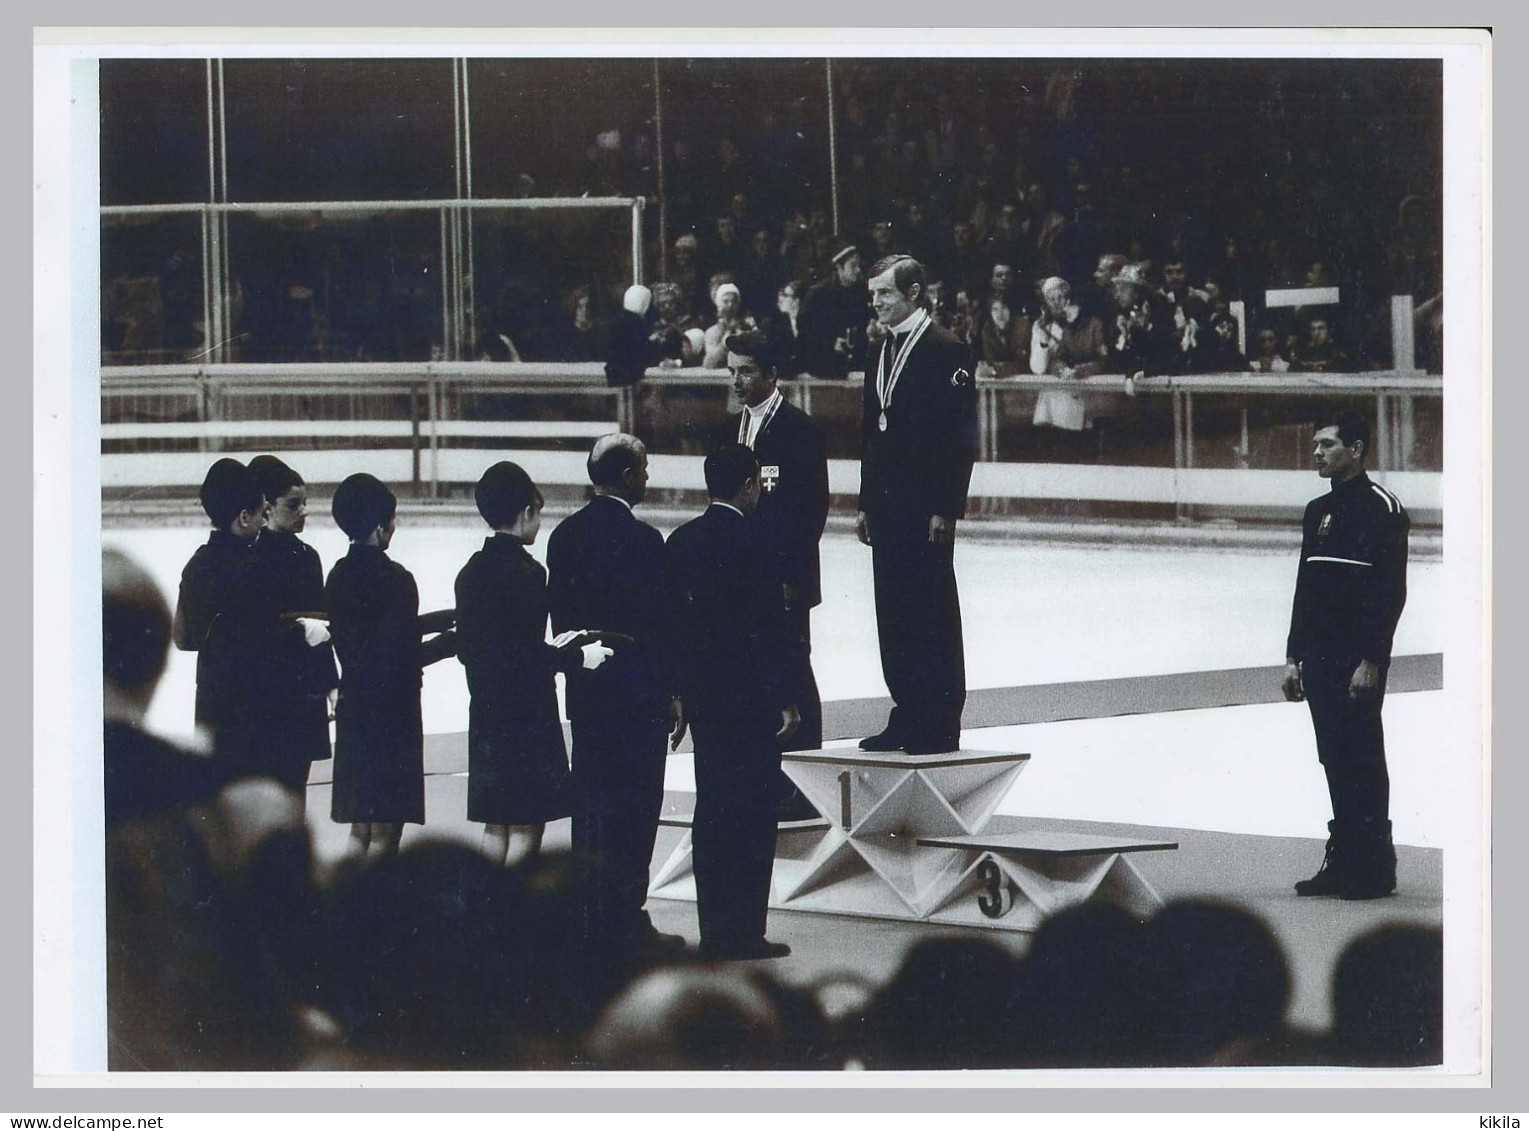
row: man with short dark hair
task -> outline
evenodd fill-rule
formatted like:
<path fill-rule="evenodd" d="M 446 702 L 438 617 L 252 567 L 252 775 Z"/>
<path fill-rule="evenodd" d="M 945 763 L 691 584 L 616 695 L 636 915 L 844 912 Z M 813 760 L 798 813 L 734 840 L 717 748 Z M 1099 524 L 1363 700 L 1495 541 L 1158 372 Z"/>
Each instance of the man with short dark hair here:
<path fill-rule="evenodd" d="M 886 332 L 864 388 L 862 461 L 857 536 L 873 549 L 873 574 L 882 667 L 893 705 L 885 730 L 860 742 L 863 749 L 929 754 L 957 749 L 966 690 L 962 628 L 953 557 L 956 522 L 964 515 L 976 448 L 976 393 L 968 348 L 933 322 L 928 313 L 924 268 L 909 256 L 893 256 L 874 264 L 870 286 L 876 319 Z"/>
<path fill-rule="evenodd" d="M 822 704 L 811 666 L 811 610 L 822 602 L 819 546 L 829 510 L 829 487 L 825 444 L 821 427 L 808 414 L 785 399 L 777 388 L 777 376 L 768 359 L 760 359 L 768 347 L 760 334 L 743 334 L 727 338 L 727 364 L 733 379 L 733 394 L 740 410 L 731 423 L 732 438 L 754 451 L 761 465 L 761 496 L 755 517 L 779 581 L 796 648 L 794 667 L 801 724 L 783 750 L 815 750 L 822 746 Z M 790 816 L 817 815 L 786 781 Z"/>
<path fill-rule="evenodd" d="M 668 539 L 665 556 L 674 614 L 676 668 L 687 719 L 694 736 L 696 797 L 692 836 L 701 957 L 718 961 L 782 957 L 791 952 L 788 945 L 766 941 L 765 926 L 774 854 L 781 741 L 790 737 L 800 720 L 792 695 L 792 645 L 779 582 L 753 520 L 761 492 L 759 465 L 752 450 L 734 442 L 717 448 L 705 459 L 704 472 L 710 502 L 706 512 L 677 529 Z M 677 746 L 684 727 L 670 739 Z"/>
<path fill-rule="evenodd" d="M 643 501 L 649 476 L 646 446 L 634 435 L 615 433 L 597 439 L 586 463 L 595 498 L 552 530 L 547 542 L 548 598 L 553 633 L 596 628 L 629 637 L 599 669 L 574 671 L 567 676 L 566 709 L 572 730 L 573 848 L 595 859 L 597 870 L 589 926 L 617 951 L 673 948 L 681 939 L 658 933 L 643 908 L 663 795 L 666 735 L 681 724 L 682 707 L 674 692 L 668 661 L 663 539 L 657 530 L 635 517 L 634 507 Z"/>
<path fill-rule="evenodd" d="M 1369 899 L 1390 894 L 1395 888 L 1395 855 L 1388 816 L 1389 780 L 1384 751 L 1382 706 L 1395 628 L 1405 603 L 1409 516 L 1394 495 L 1368 478 L 1364 465 L 1369 442 L 1368 424 L 1358 414 L 1342 410 L 1314 434 L 1314 459 L 1319 474 L 1333 484 L 1330 492 L 1307 505 L 1282 690 L 1287 701 L 1305 700 L 1310 708 L 1319 757 L 1326 776 L 1333 813 L 1324 859 L 1317 874 L 1294 885 L 1298 895 Z"/>

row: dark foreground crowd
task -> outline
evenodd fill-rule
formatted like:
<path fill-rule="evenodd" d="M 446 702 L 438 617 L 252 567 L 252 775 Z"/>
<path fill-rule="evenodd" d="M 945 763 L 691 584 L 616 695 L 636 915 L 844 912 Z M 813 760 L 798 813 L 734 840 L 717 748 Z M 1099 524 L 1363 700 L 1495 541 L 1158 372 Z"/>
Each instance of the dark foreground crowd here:
<path fill-rule="evenodd" d="M 150 578 L 127 558 L 109 550 L 103 560 L 107 853 L 108 997 L 112 1069 L 178 1070 L 631 1069 L 931 1069 L 1300 1065 L 1422 1066 L 1442 1060 L 1442 938 L 1436 929 L 1388 925 L 1351 943 L 1332 975 L 1333 1022 L 1325 1032 L 1301 1031 L 1284 1023 L 1291 990 L 1287 959 L 1268 927 L 1246 911 L 1206 902 L 1173 903 L 1144 923 L 1108 905 L 1086 905 L 1054 915 L 1031 938 L 1023 958 L 986 937 L 952 935 L 918 942 L 881 986 L 845 969 L 803 986 L 747 966 L 612 951 L 585 918 L 593 867 L 571 854 L 546 853 L 507 869 L 467 846 L 425 839 L 389 856 L 355 854 L 320 882 L 299 798 L 270 779 L 232 779 L 213 761 L 176 749 L 142 727 L 170 642 L 170 612 Z"/>

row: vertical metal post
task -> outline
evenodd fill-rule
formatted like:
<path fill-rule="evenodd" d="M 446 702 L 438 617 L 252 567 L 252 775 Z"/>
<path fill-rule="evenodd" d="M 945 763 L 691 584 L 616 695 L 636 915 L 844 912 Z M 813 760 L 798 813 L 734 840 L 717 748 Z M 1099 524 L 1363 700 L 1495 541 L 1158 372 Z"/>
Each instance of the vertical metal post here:
<path fill-rule="evenodd" d="M 1240 439 L 1238 453 L 1238 467 L 1244 469 L 1249 468 L 1250 447 L 1249 416 L 1247 407 L 1243 406 L 1239 411 L 1240 423 Z"/>
<path fill-rule="evenodd" d="M 1414 459 L 1415 435 L 1414 398 L 1410 395 L 1400 395 L 1395 398 L 1394 403 L 1399 415 L 1398 427 L 1399 433 L 1399 442 L 1398 465 L 1399 469 L 1409 471 L 1413 469 Z"/>
<path fill-rule="evenodd" d="M 211 361 L 221 362 L 228 361 L 228 343 L 232 336 L 232 291 L 229 249 L 229 215 L 225 212 L 219 212 L 214 216 L 218 240 L 216 285 L 216 306 L 219 312 L 216 335 L 213 339 L 214 351 Z M 218 202 L 227 203 L 229 195 L 228 178 L 226 114 L 226 89 L 224 61 L 217 60 L 216 78 L 218 149 Z"/>
<path fill-rule="evenodd" d="M 440 211 L 440 262 L 439 275 L 442 292 L 442 356 L 450 356 L 451 312 L 449 277 L 449 236 L 448 229 L 450 208 L 443 206 Z"/>
<path fill-rule="evenodd" d="M 658 218 L 659 262 L 659 279 L 667 279 L 667 253 L 668 249 L 667 220 L 666 161 L 660 62 L 656 56 L 653 61 L 653 71 L 657 189 L 659 209 Z"/>
<path fill-rule="evenodd" d="M 840 232 L 840 216 L 836 136 L 836 117 L 833 82 L 832 59 L 828 57 L 825 61 L 825 78 L 827 89 L 827 104 L 829 143 L 832 220 L 834 235 L 838 236 Z"/>
<path fill-rule="evenodd" d="M 1399 375 L 1407 375 L 1415 370 L 1414 304 L 1412 295 L 1392 296 L 1391 304 L 1393 367 Z"/>
<path fill-rule="evenodd" d="M 1185 469 L 1193 469 L 1195 465 L 1194 442 L 1193 399 L 1192 392 L 1186 391 L 1183 399 Z"/>
<path fill-rule="evenodd" d="M 465 225 L 466 254 L 461 297 L 464 310 L 465 338 L 465 350 L 472 351 L 477 341 L 475 290 L 476 286 L 474 228 L 475 211 L 468 209 L 461 222 Z M 468 75 L 469 61 L 465 57 L 461 62 L 462 120 L 462 141 L 465 199 L 473 199 L 471 132 L 471 101 Z M 469 360 L 472 355 L 464 354 Z"/>
<path fill-rule="evenodd" d="M 1375 469 L 1386 470 L 1392 468 L 1392 455 L 1391 428 L 1388 411 L 1388 399 L 1384 391 L 1377 393 L 1374 425 L 1371 432 L 1377 445 Z"/>
<path fill-rule="evenodd" d="M 641 284 L 644 280 L 644 262 L 643 218 L 646 201 L 643 197 L 637 197 L 633 202 L 631 212 L 632 234 L 632 284 Z"/>
<path fill-rule="evenodd" d="M 439 496 L 439 434 L 438 425 L 441 409 L 441 399 L 438 376 L 433 365 L 427 369 L 428 393 L 430 461 L 429 494 L 432 499 Z"/>

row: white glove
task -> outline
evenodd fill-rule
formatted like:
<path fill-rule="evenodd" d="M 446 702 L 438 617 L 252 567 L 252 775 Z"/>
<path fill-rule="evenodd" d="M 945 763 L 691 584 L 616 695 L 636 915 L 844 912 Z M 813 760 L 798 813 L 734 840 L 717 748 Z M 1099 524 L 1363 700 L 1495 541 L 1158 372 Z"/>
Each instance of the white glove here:
<path fill-rule="evenodd" d="M 324 622 L 316 619 L 299 617 L 296 622 L 302 627 L 306 645 L 310 647 L 316 647 L 327 642 L 331 639 L 330 631 Z"/>
<path fill-rule="evenodd" d="M 596 670 L 614 653 L 613 649 L 598 643 L 589 643 L 581 647 L 582 657 L 582 667 L 586 670 Z"/>

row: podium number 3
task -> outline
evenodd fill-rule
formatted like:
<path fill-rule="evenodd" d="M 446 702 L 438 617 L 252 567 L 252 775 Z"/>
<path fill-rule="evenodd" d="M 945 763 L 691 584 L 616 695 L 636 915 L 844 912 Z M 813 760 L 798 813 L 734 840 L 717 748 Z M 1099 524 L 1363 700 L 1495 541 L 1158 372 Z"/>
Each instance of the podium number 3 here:
<path fill-rule="evenodd" d="M 1004 916 L 1012 908 L 1013 896 L 1002 870 L 994 859 L 986 858 L 977 866 L 976 873 L 980 886 L 978 897 L 978 906 L 984 916 L 995 919 Z"/>

